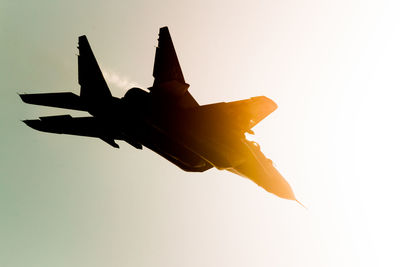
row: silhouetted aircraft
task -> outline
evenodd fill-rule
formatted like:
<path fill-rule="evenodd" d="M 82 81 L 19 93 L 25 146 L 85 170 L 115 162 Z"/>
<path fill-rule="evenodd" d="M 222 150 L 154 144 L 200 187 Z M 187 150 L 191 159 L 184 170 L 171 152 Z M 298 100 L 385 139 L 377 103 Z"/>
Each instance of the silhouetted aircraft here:
<path fill-rule="evenodd" d="M 20 94 L 25 103 L 83 111 L 88 111 L 92 116 L 83 117 L 72 117 L 68 115 L 42 117 L 36 120 L 25 120 L 24 123 L 36 130 L 53 133 L 97 137 L 114 147 L 119 147 L 115 140 L 122 140 L 140 150 L 144 145 L 187 172 L 202 172 L 214 167 L 221 170 L 227 170 L 250 179 L 269 192 L 286 199 L 296 200 L 291 187 L 274 167 L 272 161 L 264 156 L 258 144 L 245 138 L 245 133 L 253 133 L 251 128 L 276 109 L 277 105 L 269 98 L 261 96 L 239 101 L 199 105 L 188 91 L 189 84 L 185 82 L 167 26 L 160 29 L 153 72 L 154 80 L 153 86 L 145 90 L 138 88 L 132 88 L 121 98 L 113 97 L 104 78 L 86 37 L 79 36 L 78 79 L 81 88 L 79 96 L 71 92 L 32 94 Z"/>

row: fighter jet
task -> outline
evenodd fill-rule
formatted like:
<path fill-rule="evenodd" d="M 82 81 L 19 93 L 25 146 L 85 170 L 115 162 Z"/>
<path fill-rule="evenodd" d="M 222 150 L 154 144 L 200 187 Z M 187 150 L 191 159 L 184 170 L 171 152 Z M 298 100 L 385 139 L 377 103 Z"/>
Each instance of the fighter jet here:
<path fill-rule="evenodd" d="M 297 201 L 291 187 L 275 168 L 271 160 L 265 157 L 257 143 L 246 139 L 245 133 L 253 133 L 252 128 L 278 107 L 269 97 L 261 96 L 239 101 L 199 105 L 188 91 L 189 85 L 185 81 L 168 28 L 164 27 L 159 30 L 158 46 L 156 49 L 153 73 L 154 83 L 148 90 L 137 88 L 130 88 L 122 98 L 113 97 L 93 53 L 86 36 L 79 36 L 78 81 L 80 85 L 80 96 L 70 92 L 30 94 L 20 94 L 21 99 L 26 103 L 88 112 L 92 116 L 74 117 L 67 115 L 40 117 L 39 119 L 22 121 L 28 126 L 39 131 L 99 138 L 115 148 L 120 148 L 116 141 L 123 140 L 137 149 L 148 148 L 187 172 L 203 172 L 214 167 L 220 170 L 226 170 L 250 179 L 267 191 L 283 198 Z"/>

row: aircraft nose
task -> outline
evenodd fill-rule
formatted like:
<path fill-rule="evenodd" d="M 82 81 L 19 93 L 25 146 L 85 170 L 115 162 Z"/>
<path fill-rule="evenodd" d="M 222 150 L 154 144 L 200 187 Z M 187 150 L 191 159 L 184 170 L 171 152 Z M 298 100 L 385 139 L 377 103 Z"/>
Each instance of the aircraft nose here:
<path fill-rule="evenodd" d="M 236 167 L 235 166 L 235 170 L 243 176 L 247 177 L 265 190 L 279 197 L 286 199 L 293 200 L 297 200 L 292 189 L 289 184 L 274 166 L 271 160 L 266 157 L 261 151 L 258 146 L 254 146 L 251 141 L 246 141 L 246 144 L 250 151 L 249 157 L 245 163 Z"/>
<path fill-rule="evenodd" d="M 293 200 L 297 200 L 292 189 L 288 182 L 284 178 L 274 166 L 271 160 L 265 157 L 261 157 L 261 164 L 263 169 L 263 173 L 260 186 L 261 186 L 266 190 L 282 198 Z"/>
<path fill-rule="evenodd" d="M 254 182 L 265 190 L 279 197 L 290 200 L 296 200 L 295 195 L 290 185 L 273 165 L 269 159 L 265 158 L 265 162 L 255 163 L 246 162 L 246 163 L 236 167 L 233 172 L 248 178 Z"/>
<path fill-rule="evenodd" d="M 292 189 L 289 184 L 278 171 L 278 170 L 271 165 L 271 170 L 268 171 L 267 174 L 270 181 L 269 186 L 269 190 L 274 194 L 282 198 L 288 199 L 291 200 L 296 200 L 296 198 Z"/>

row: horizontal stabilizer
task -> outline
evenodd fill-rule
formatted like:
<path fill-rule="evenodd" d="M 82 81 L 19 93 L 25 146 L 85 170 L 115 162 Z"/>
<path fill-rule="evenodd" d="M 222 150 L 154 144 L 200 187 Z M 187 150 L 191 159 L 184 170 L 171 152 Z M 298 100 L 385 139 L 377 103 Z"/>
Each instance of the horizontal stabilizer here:
<path fill-rule="evenodd" d="M 45 106 L 76 110 L 87 111 L 87 108 L 83 104 L 79 96 L 71 92 L 62 92 L 60 93 L 51 93 L 29 94 L 20 94 L 21 99 L 26 103 L 30 104 L 41 105 Z"/>
<path fill-rule="evenodd" d="M 56 116 L 40 117 L 40 119 L 32 120 L 24 120 L 23 122 L 30 127 L 37 130 L 45 132 L 61 134 L 77 135 L 79 136 L 96 137 L 101 139 L 116 148 L 118 147 L 114 140 L 121 140 L 122 138 L 117 133 L 113 132 L 101 121 L 93 117 L 72 117 L 69 115 L 59 115 L 61 116 Z"/>

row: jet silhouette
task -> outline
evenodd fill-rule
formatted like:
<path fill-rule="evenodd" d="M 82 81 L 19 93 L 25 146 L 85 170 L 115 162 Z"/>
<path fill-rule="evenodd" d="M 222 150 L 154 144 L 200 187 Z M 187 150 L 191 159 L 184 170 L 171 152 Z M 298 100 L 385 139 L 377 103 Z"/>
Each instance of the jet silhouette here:
<path fill-rule="evenodd" d="M 138 149 L 144 146 L 160 155 L 185 171 L 192 172 L 203 172 L 213 167 L 222 170 L 226 170 L 250 179 L 269 192 L 283 198 L 297 201 L 289 184 L 274 167 L 272 161 L 264 156 L 258 144 L 245 138 L 245 132 L 255 134 L 250 129 L 276 109 L 277 105 L 270 99 L 264 96 L 254 97 L 246 100 L 199 105 L 188 91 L 189 84 L 185 82 L 168 28 L 163 26 L 160 30 L 153 71 L 154 81 L 153 86 L 145 90 L 138 88 L 132 88 L 121 98 L 113 98 L 85 35 L 79 37 L 78 76 L 80 87 L 80 96 L 70 92 L 31 94 L 20 94 L 21 99 L 26 103 L 88 112 L 92 116 L 80 117 L 72 117 L 68 115 L 41 117 L 35 120 L 24 120 L 25 124 L 34 129 L 45 132 L 93 137 L 99 138 L 114 147 L 119 147 L 115 140 L 122 140 Z"/>

